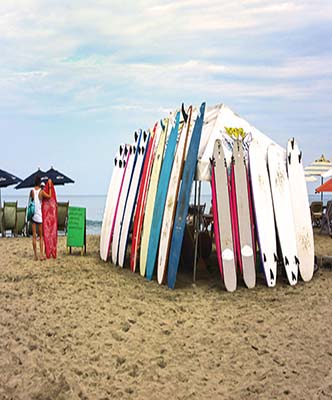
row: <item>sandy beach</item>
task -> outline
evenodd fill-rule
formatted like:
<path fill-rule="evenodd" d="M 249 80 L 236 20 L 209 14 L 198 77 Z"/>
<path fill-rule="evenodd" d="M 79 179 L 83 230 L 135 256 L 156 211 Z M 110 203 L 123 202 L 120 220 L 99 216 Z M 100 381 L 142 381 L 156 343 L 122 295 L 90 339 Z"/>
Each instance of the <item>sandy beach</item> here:
<path fill-rule="evenodd" d="M 126 269 L 120 269 L 100 261 L 98 252 L 99 236 L 88 236 L 87 256 L 81 257 L 78 251 L 69 257 L 65 252 L 65 237 L 59 239 L 59 259 L 42 262 L 33 262 L 31 238 L 0 238 L 0 399 L 62 400 L 69 399 L 332 399 L 332 342 L 331 338 L 332 316 L 332 269 L 321 268 L 310 283 L 300 282 L 296 287 L 292 287 L 280 276 L 276 288 L 268 289 L 261 278 L 254 290 L 247 290 L 242 283 L 235 293 L 229 294 L 224 291 L 214 268 L 198 272 L 196 285 L 192 285 L 189 274 L 182 274 L 174 291 L 159 286 L 155 281 L 149 282 Z M 315 236 L 317 255 L 332 255 L 332 238 Z"/>

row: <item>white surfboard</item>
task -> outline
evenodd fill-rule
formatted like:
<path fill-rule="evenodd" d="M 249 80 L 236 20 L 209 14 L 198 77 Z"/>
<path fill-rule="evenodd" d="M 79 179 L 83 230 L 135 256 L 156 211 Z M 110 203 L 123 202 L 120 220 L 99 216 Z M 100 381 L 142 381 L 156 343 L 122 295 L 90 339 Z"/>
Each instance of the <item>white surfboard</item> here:
<path fill-rule="evenodd" d="M 239 252 L 238 257 L 241 258 L 242 264 L 243 279 L 247 287 L 251 288 L 255 287 L 256 281 L 256 274 L 254 248 L 252 226 L 248 188 L 248 181 L 246 161 L 244 155 L 242 140 L 235 140 L 233 148 L 233 154 L 234 176 L 235 182 L 236 208 L 238 227 L 238 244 Z"/>
<path fill-rule="evenodd" d="M 267 150 L 266 146 L 262 146 L 258 141 L 252 141 L 249 148 L 249 160 L 250 178 L 252 191 L 253 203 L 256 225 L 257 237 L 263 266 L 267 284 L 270 287 L 274 287 L 276 283 L 277 271 L 277 252 L 276 241 L 275 224 L 273 207 L 271 190 L 267 166 Z"/>
<path fill-rule="evenodd" d="M 288 141 L 287 148 L 287 169 L 289 182 L 292 206 L 295 228 L 297 249 L 297 253 L 299 261 L 299 271 L 301 276 L 304 281 L 311 281 L 314 271 L 314 241 L 309 202 L 302 160 L 302 155 L 294 138 Z"/>
<path fill-rule="evenodd" d="M 217 139 L 215 142 L 213 152 L 213 160 L 215 164 L 215 175 L 216 195 L 218 215 L 218 220 L 220 239 L 220 249 L 221 253 L 223 277 L 226 290 L 232 292 L 236 290 L 237 282 L 236 262 L 235 253 L 235 249 L 233 241 L 232 222 L 230 204 L 229 182 L 227 166 L 223 147 L 221 140 Z"/>
<path fill-rule="evenodd" d="M 124 160 L 125 146 L 121 145 L 117 155 L 114 161 L 114 166 L 108 190 L 104 213 L 101 231 L 100 240 L 100 256 L 102 260 L 106 262 L 109 256 L 110 245 L 112 224 L 117 201 L 118 199 L 116 194 L 117 194 L 120 188 L 122 177 L 124 170 Z"/>
<path fill-rule="evenodd" d="M 171 175 L 168 189 L 163 217 L 160 239 L 157 266 L 157 279 L 159 284 L 162 284 L 164 279 L 167 265 L 170 247 L 170 243 L 172 236 L 173 226 L 176 209 L 178 195 L 185 157 L 187 147 L 187 143 L 192 132 L 193 127 L 192 118 L 192 107 L 190 106 L 188 110 L 187 119 L 180 132 L 179 139 L 173 163 Z"/>
<path fill-rule="evenodd" d="M 288 280 L 291 285 L 295 285 L 298 280 L 298 264 L 296 238 L 291 199 L 290 188 L 286 168 L 285 152 L 277 147 L 275 144 L 270 144 L 268 148 L 268 165 L 271 189 L 276 224 L 283 262 L 284 264 Z"/>
<path fill-rule="evenodd" d="M 112 243 L 112 253 L 111 251 L 112 259 L 112 263 L 117 266 L 118 258 L 118 252 L 120 235 L 121 227 L 122 222 L 127 198 L 132 176 L 136 161 L 136 156 L 138 141 L 140 138 L 140 134 L 138 137 L 136 134 L 134 145 L 130 147 L 130 152 L 129 156 L 127 160 L 127 165 L 125 171 L 120 197 L 118 201 L 118 209 L 115 218 L 114 225 L 114 229 Z"/>
<path fill-rule="evenodd" d="M 131 183 L 128 194 L 127 203 L 125 209 L 121 228 L 119 246 L 118 259 L 118 263 L 122 268 L 124 265 L 129 232 L 130 227 L 133 219 L 134 209 L 135 208 L 138 190 L 141 177 L 142 169 L 145 157 L 147 144 L 150 137 L 150 133 L 143 132 L 139 147 L 138 148 L 138 153 L 135 167 Z"/>
<path fill-rule="evenodd" d="M 140 256 L 140 275 L 145 276 L 147 256 L 149 238 L 150 236 L 151 226 L 155 199 L 158 185 L 160 172 L 162 164 L 165 146 L 166 138 L 172 127 L 172 125 L 167 118 L 164 122 L 164 129 L 161 130 L 155 156 L 150 179 L 147 196 L 144 219 L 143 224 L 143 228 L 141 241 Z"/>

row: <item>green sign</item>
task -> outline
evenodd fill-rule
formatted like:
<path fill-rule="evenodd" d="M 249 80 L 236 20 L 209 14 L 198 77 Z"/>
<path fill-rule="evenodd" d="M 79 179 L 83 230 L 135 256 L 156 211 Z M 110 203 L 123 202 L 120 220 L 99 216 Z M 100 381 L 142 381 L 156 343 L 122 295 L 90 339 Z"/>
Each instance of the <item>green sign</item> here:
<path fill-rule="evenodd" d="M 78 207 L 69 207 L 68 214 L 67 237 L 67 248 L 76 247 L 80 247 L 85 248 L 86 244 L 86 209 Z"/>

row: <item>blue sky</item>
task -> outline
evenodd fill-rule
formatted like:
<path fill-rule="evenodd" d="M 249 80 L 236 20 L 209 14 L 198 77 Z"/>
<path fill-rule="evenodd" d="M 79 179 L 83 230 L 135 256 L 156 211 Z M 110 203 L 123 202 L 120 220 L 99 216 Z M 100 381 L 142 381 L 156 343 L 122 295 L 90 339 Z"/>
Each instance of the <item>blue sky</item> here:
<path fill-rule="evenodd" d="M 39 167 L 47 169 L 52 165 L 74 179 L 76 183 L 60 189 L 61 193 L 80 194 L 106 194 L 112 168 L 113 157 L 120 143 L 130 142 L 135 129 L 152 127 L 155 121 L 183 102 L 199 105 L 203 100 L 209 105 L 224 103 L 280 144 L 285 145 L 289 137 L 296 137 L 303 151 L 306 165 L 323 152 L 330 158 L 332 154 L 332 2 L 328 0 L 267 1 L 263 0 L 223 1 L 181 0 L 176 1 L 140 0 L 136 1 L 120 0 L 67 1 L 59 0 L 1 0 L 0 5 L 0 104 L 1 167 L 23 178 Z M 11 194 L 18 192 L 8 188 L 2 193 Z"/>

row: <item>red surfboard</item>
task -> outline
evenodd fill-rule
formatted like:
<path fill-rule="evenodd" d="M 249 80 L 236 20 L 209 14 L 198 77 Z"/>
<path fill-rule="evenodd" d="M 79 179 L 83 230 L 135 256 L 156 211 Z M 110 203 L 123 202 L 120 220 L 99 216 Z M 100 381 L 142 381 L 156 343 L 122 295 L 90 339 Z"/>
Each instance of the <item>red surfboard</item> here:
<path fill-rule="evenodd" d="M 42 204 L 43 231 L 44 242 L 45 246 L 45 253 L 48 260 L 51 256 L 56 259 L 57 253 L 57 221 L 58 217 L 57 212 L 57 200 L 54 185 L 52 185 L 52 197 L 49 199 L 43 199 Z M 49 186 L 48 182 L 45 186 L 44 191 L 49 194 Z"/>
<path fill-rule="evenodd" d="M 154 154 L 155 132 L 157 127 L 157 123 L 156 123 L 153 130 L 153 134 L 149 142 L 146 157 L 143 168 L 136 209 L 133 226 L 132 243 L 130 259 L 130 267 L 133 273 L 136 269 L 136 265 L 138 249 L 140 243 L 142 227 L 143 223 L 143 218 L 147 196 L 147 191 L 148 187 L 153 164 Z"/>

